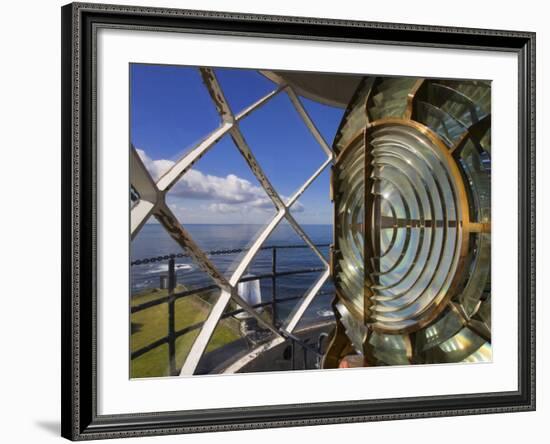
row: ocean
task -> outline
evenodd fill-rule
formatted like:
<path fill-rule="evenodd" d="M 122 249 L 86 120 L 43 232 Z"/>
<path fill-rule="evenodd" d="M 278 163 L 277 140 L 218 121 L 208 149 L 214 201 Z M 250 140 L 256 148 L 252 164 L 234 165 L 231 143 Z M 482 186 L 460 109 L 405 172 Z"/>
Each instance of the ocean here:
<path fill-rule="evenodd" d="M 197 244 L 205 251 L 240 249 L 247 248 L 264 226 L 248 224 L 189 224 L 185 226 Z M 280 246 L 301 245 L 306 248 L 277 249 L 277 271 L 287 271 L 319 268 L 323 266 L 316 254 L 309 248 L 288 223 L 284 222 L 278 226 L 263 245 L 270 246 Z M 184 253 L 183 249 L 171 238 L 159 224 L 146 224 L 131 243 L 131 261 L 173 254 Z M 166 275 L 168 268 L 168 261 L 164 260 L 131 266 L 131 284 L 132 294 L 137 294 L 160 286 L 161 275 Z M 278 276 L 276 290 L 277 298 L 298 297 L 303 296 L 322 272 Z M 209 277 L 199 269 L 190 257 L 176 258 L 176 282 L 188 288 L 199 288 L 213 283 Z M 325 320 L 333 316 L 331 305 L 334 294 L 332 281 L 325 284 L 304 315 L 301 324 Z M 272 271 L 272 249 L 258 252 L 245 274 L 257 276 Z M 303 229 L 315 244 L 328 244 L 332 242 L 333 225 L 302 225 Z M 226 254 L 209 256 L 213 263 L 226 277 L 231 276 L 243 253 Z M 279 321 L 283 322 L 300 300 L 278 303 L 277 310 Z M 272 293 L 272 279 L 260 279 L 261 301 L 266 302 L 271 301 Z M 323 246 L 318 249 L 328 259 L 329 246 Z"/>

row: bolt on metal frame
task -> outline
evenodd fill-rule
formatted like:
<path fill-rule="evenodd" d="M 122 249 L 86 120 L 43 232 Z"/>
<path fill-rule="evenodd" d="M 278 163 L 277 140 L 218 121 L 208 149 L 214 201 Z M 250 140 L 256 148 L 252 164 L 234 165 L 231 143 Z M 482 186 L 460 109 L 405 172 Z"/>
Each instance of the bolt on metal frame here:
<path fill-rule="evenodd" d="M 212 279 L 221 290 L 219 297 L 209 313 L 184 362 L 180 374 L 181 376 L 193 374 L 230 300 L 234 301 L 252 316 L 263 326 L 277 335 L 275 342 L 283 342 L 293 331 L 310 304 L 330 275 L 329 264 L 323 255 L 291 214 L 290 208 L 311 184 L 334 160 L 334 153 L 324 139 L 291 86 L 287 84 L 283 84 L 236 115 L 232 111 L 226 100 L 222 89 L 216 78 L 214 70 L 210 68 L 198 68 L 212 100 L 221 118 L 222 124 L 187 153 L 155 182 L 147 170 L 134 147 L 131 148 L 130 182 L 141 198 L 131 210 L 131 240 L 135 237 L 148 219 L 153 215 L 171 236 Z M 230 135 L 255 176 L 277 209 L 276 215 L 256 238 L 250 248 L 241 259 L 235 270 L 228 279 L 220 272 L 196 243 L 168 206 L 165 199 L 167 193 L 194 164 L 226 134 Z M 325 269 L 300 302 L 283 325 L 278 328 L 269 321 L 261 317 L 238 293 L 238 283 L 264 243 L 284 218 L 309 247 L 320 259 Z M 270 182 L 254 156 L 239 127 L 240 121 L 267 103 L 271 99 L 282 92 L 286 93 L 297 112 L 327 157 L 321 165 L 285 203 Z"/>

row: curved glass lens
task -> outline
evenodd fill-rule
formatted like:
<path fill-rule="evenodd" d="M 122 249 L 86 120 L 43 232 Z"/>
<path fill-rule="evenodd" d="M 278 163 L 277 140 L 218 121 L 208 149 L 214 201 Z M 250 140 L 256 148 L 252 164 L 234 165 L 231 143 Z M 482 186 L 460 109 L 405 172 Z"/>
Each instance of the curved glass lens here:
<path fill-rule="evenodd" d="M 398 331 L 409 327 L 429 316 L 446 294 L 456 271 L 460 254 L 462 217 L 456 180 L 447 159 L 429 138 L 415 128 L 404 125 L 386 125 L 369 132 L 368 142 L 372 159 L 370 165 L 372 183 L 371 196 L 373 200 L 372 221 L 367 227 L 371 241 L 368 249 L 374 266 L 368 281 L 373 292 L 370 319 L 375 326 L 388 331 Z"/>
<path fill-rule="evenodd" d="M 490 279 L 491 247 L 491 147 L 490 81 L 373 77 L 367 77 L 357 89 L 356 97 L 349 105 L 335 141 L 336 160 L 333 178 L 335 213 L 335 242 L 333 258 L 333 274 L 338 300 L 335 306 L 346 334 L 355 350 L 375 365 L 386 365 L 489 360 L 491 355 L 491 284 Z"/>

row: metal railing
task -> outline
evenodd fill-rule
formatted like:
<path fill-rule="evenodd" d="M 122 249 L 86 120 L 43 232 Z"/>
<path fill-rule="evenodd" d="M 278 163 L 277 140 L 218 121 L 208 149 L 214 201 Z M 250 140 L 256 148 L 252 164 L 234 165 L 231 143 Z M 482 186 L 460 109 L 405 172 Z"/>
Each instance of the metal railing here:
<path fill-rule="evenodd" d="M 176 258 L 190 257 L 187 253 L 178 253 L 136 260 L 131 262 L 131 266 L 145 265 L 151 263 L 168 261 L 168 274 L 167 295 L 156 299 L 132 306 L 130 310 L 131 314 L 140 312 L 162 304 L 168 304 L 168 328 L 167 335 L 152 342 L 130 353 L 133 360 L 156 348 L 167 344 L 170 375 L 175 376 L 179 374 L 176 362 L 176 340 L 180 337 L 193 331 L 202 328 L 204 321 L 189 325 L 179 330 L 175 329 L 176 319 L 176 301 L 180 299 L 201 293 L 219 290 L 219 286 L 214 284 L 177 292 Z M 282 271 L 277 271 L 277 249 L 289 249 L 310 248 L 306 245 L 272 245 L 260 247 L 260 250 L 271 250 L 271 272 L 257 275 L 242 277 L 239 283 L 257 280 L 271 279 L 271 300 L 250 306 L 255 309 L 271 306 L 272 324 L 291 346 L 291 354 L 290 358 L 293 371 L 295 367 L 295 349 L 298 344 L 302 349 L 304 358 L 304 369 L 306 368 L 308 353 L 313 353 L 317 358 L 317 362 L 320 362 L 322 343 L 322 335 L 318 338 L 317 346 L 310 345 L 295 335 L 282 329 L 277 317 L 277 305 L 283 303 L 300 299 L 304 296 L 277 297 L 277 277 L 324 272 L 326 267 L 313 267 Z M 229 249 L 227 250 L 216 250 L 205 252 L 210 256 L 236 254 L 247 251 L 247 249 Z M 235 316 L 246 311 L 242 307 L 221 314 L 220 320 Z M 330 244 L 315 244 L 316 248 L 330 247 Z M 328 291 L 319 291 L 316 296 L 333 293 Z"/>

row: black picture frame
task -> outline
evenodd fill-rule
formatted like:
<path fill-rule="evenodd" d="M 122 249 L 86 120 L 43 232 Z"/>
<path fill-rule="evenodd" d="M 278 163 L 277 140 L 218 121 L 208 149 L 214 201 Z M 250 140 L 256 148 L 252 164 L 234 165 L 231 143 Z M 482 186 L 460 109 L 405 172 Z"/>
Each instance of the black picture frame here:
<path fill-rule="evenodd" d="M 526 411 L 535 409 L 535 33 L 526 32 L 351 21 L 297 17 L 271 16 L 95 4 L 73 3 L 62 7 L 62 80 L 62 435 L 68 439 L 77 440 L 338 423 Z M 110 27 L 247 36 L 278 37 L 324 41 L 386 44 L 493 51 L 507 51 L 517 54 L 519 69 L 519 185 L 519 253 L 518 391 L 356 401 L 166 412 L 101 416 L 97 414 L 96 347 L 96 181 L 97 169 L 95 161 L 95 33 L 98 27 Z"/>

